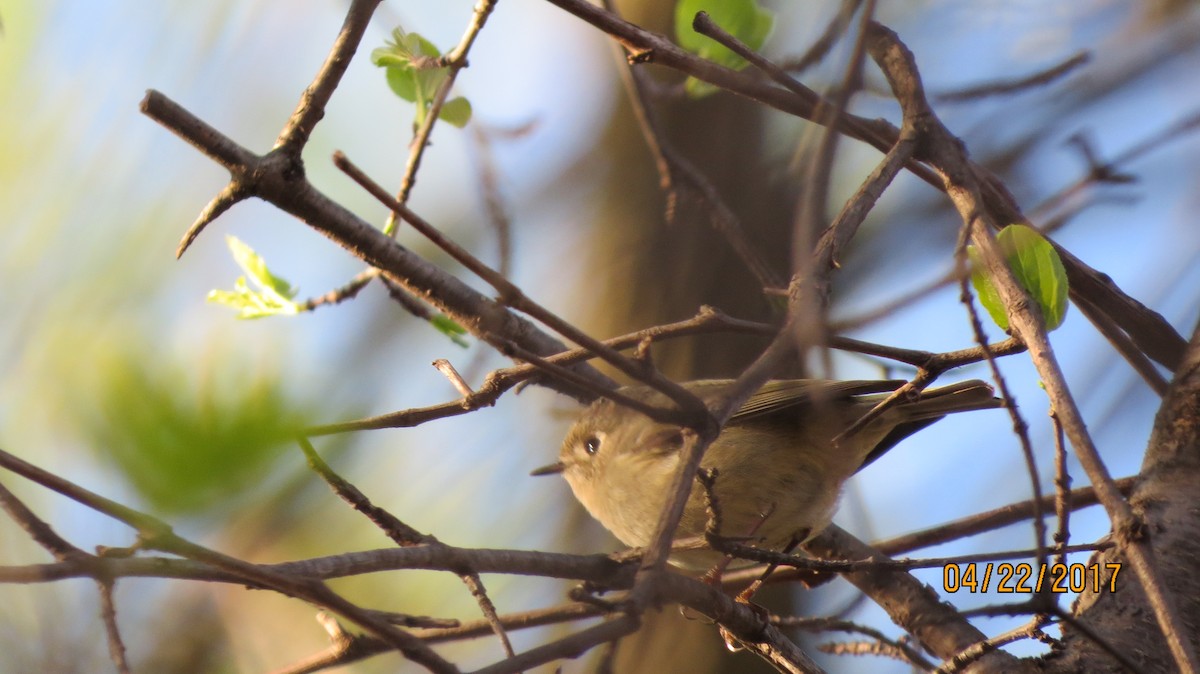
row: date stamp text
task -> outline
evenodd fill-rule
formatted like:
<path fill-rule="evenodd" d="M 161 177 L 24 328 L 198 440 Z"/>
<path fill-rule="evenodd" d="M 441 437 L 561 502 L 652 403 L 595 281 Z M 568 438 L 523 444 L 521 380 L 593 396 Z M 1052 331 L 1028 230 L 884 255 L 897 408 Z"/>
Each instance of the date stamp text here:
<path fill-rule="evenodd" d="M 1060 563 L 1036 566 L 1029 563 L 1017 563 L 974 562 L 961 564 L 948 564 L 943 567 L 943 590 L 948 593 L 967 591 L 972 593 L 987 592 L 992 589 L 999 593 L 1039 593 L 1045 591 L 1053 593 L 1078 593 L 1090 591 L 1098 593 L 1103 591 L 1116 592 L 1118 576 L 1122 565 L 1118 563 L 1094 564 L 1073 563 L 1067 564 Z"/>

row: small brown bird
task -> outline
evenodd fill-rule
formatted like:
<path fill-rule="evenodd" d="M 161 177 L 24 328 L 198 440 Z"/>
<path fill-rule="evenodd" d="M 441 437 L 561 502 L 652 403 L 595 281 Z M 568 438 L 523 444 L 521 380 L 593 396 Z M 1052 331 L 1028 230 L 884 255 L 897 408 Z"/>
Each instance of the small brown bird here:
<path fill-rule="evenodd" d="M 812 537 L 828 526 L 844 481 L 906 437 L 950 413 L 1002 407 L 989 385 L 976 379 L 926 391 L 897 403 L 859 430 L 835 443 L 836 438 L 904 381 L 773 380 L 757 391 L 733 416 L 703 457 L 702 468 L 718 470 L 714 490 L 721 516 L 723 537 L 742 538 L 767 549 L 783 550 Z M 557 463 L 533 471 L 534 476 L 561 472 L 584 507 L 622 542 L 634 547 L 647 546 L 668 498 L 672 479 L 678 465 L 683 438 L 679 427 L 657 421 L 603 398 L 587 408 L 566 435 Z M 694 485 L 675 536 L 682 538 L 703 534 L 708 519 L 702 488 Z M 671 561 L 684 568 L 705 569 L 722 559 L 719 553 L 701 550 L 675 553 Z M 683 385 L 707 403 L 725 394 L 733 380 L 700 380 Z M 660 392 L 642 386 L 621 388 L 621 393 L 649 404 L 668 407 L 670 401 Z"/>

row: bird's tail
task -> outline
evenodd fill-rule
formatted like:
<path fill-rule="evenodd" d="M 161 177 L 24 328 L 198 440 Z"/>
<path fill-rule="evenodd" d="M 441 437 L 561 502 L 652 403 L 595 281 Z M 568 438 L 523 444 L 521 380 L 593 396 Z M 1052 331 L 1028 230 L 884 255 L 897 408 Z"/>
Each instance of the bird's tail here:
<path fill-rule="evenodd" d="M 895 409 L 902 415 L 902 419 L 871 451 L 860 465 L 859 470 L 872 462 L 904 438 L 935 422 L 950 413 L 997 408 L 1004 406 L 1004 400 L 995 397 L 992 387 L 980 380 L 970 380 L 924 391 L 914 400 L 902 402 Z M 876 395 L 863 398 L 876 398 L 875 402 L 883 400 L 887 395 Z"/>
<path fill-rule="evenodd" d="M 924 390 L 916 400 L 901 404 L 910 422 L 928 419 L 934 419 L 952 413 L 1002 407 L 1004 403 L 1002 399 L 995 397 L 992 387 L 981 380 L 969 380 L 933 389 Z"/>

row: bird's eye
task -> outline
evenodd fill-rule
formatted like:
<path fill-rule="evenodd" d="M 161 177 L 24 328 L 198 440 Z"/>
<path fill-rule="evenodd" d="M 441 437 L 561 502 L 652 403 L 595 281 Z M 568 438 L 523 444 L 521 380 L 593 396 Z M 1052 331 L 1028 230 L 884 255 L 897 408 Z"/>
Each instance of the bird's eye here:
<path fill-rule="evenodd" d="M 599 438 L 595 436 L 589 436 L 584 442 L 584 448 L 587 454 L 594 455 L 598 452 L 601 443 Z"/>

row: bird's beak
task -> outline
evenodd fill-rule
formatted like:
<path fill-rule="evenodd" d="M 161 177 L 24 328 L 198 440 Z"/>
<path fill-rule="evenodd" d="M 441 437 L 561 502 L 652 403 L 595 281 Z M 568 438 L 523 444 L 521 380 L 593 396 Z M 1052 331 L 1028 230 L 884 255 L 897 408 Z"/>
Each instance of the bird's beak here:
<path fill-rule="evenodd" d="M 530 476 L 541 476 L 561 473 L 566 469 L 566 464 L 560 461 L 555 463 L 540 467 L 530 472 Z"/>

